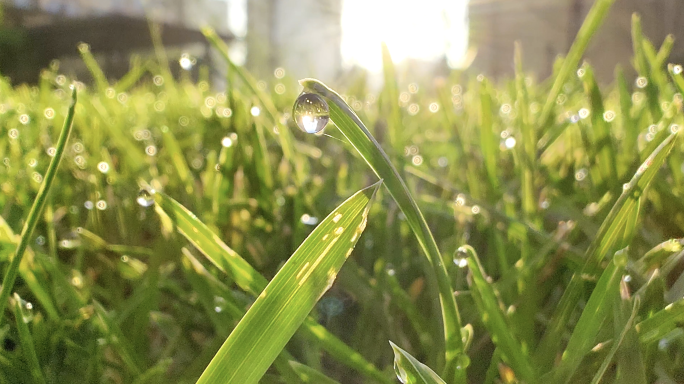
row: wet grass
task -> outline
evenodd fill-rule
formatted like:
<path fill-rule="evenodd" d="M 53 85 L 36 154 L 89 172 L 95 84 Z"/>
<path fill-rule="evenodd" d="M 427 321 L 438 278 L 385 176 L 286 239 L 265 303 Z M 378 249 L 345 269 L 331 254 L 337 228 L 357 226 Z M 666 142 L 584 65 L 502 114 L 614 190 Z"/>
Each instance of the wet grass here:
<path fill-rule="evenodd" d="M 230 62 L 225 92 L 212 89 L 206 77 L 174 79 L 157 61 L 140 61 L 122 81 L 109 82 L 83 45 L 80 50 L 96 81 L 88 86 L 76 82 L 78 96 L 71 135 L 41 212 L 30 214 L 59 145 L 58 138 L 67 118 L 72 80 L 61 75 L 57 65 L 45 70 L 38 85 L 14 87 L 0 79 L 0 258 L 3 275 L 17 273 L 15 284 L 3 279 L 4 309 L 0 322 L 0 383 L 116 382 L 197 382 L 212 382 L 228 374 L 239 382 L 394 382 L 397 374 L 409 382 L 488 382 L 679 382 L 684 376 L 684 283 L 683 266 L 684 199 L 683 145 L 677 133 L 682 123 L 683 69 L 667 63 L 671 40 L 656 48 L 641 35 L 638 17 L 634 19 L 635 78 L 618 69 L 615 86 L 598 86 L 590 65 L 578 61 L 611 1 L 600 1 L 572 51 L 549 81 L 538 82 L 517 54 L 515 79 L 497 82 L 455 71 L 431 84 L 399 79 L 386 51 L 384 88 L 377 94 L 368 91 L 363 79 L 334 90 L 312 79 L 302 84 L 328 101 L 333 123 L 325 131 L 341 140 L 302 133 L 289 116 L 301 85 L 278 69 L 273 78 L 258 80 Z M 18 234 L 35 219 L 35 231 Z M 208 39 L 224 49 L 209 30 Z M 141 188 L 157 193 L 139 196 Z"/>

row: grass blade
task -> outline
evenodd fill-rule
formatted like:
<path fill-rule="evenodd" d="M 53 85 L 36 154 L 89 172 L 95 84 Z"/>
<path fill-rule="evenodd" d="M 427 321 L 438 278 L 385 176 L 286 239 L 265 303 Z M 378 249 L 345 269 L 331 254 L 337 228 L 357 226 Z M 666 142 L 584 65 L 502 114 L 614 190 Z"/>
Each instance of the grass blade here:
<path fill-rule="evenodd" d="M 463 344 L 460 336 L 461 322 L 448 275 L 438 248 L 425 220 L 416 202 L 411 195 L 406 184 L 390 161 L 387 155 L 359 118 L 338 94 L 316 79 L 306 79 L 300 81 L 304 88 L 320 95 L 328 100 L 331 118 L 339 129 L 378 176 L 383 179 L 386 187 L 406 217 L 407 221 L 433 268 L 434 277 L 437 281 L 442 312 L 445 343 L 445 367 L 443 375 L 449 379 L 454 378 L 454 383 L 465 383 L 465 372 L 456 370 L 458 356 L 464 354 Z"/>
<path fill-rule="evenodd" d="M 616 254 L 607 268 L 606 268 L 593 291 L 571 336 L 560 363 L 554 373 L 554 383 L 568 383 L 584 358 L 594 345 L 596 337 L 612 309 L 615 298 L 618 294 L 619 286 L 627 259 L 626 250 L 621 250 Z"/>
<path fill-rule="evenodd" d="M 535 356 L 535 361 L 544 369 L 548 369 L 552 363 L 561 339 L 560 335 L 564 330 L 570 316 L 582 294 L 583 286 L 582 274 L 592 271 L 623 235 L 625 226 L 633 210 L 637 208 L 637 202 L 655 176 L 675 144 L 677 135 L 672 133 L 656 149 L 639 168 L 630 182 L 623 187 L 623 192 L 603 222 L 597 234 L 586 253 L 586 262 L 581 271 L 576 272 L 568 285 L 554 314 Z M 622 243 L 622 247 L 627 245 Z"/>
<path fill-rule="evenodd" d="M 55 154 L 49 165 L 40 188 L 37 194 L 22 231 L 20 241 L 2 282 L 2 288 L 0 292 L 0 314 L 3 314 L 11 291 L 13 288 L 14 284 L 22 258 L 28 246 L 30 239 L 38 221 L 42 214 L 43 209 L 47 200 L 48 194 L 52 185 L 60 162 L 63 156 L 69 136 L 71 132 L 75 111 L 75 107 L 77 100 L 76 87 L 72 87 L 71 103 L 65 121 L 56 146 Z M 2 319 L 0 316 L 0 325 Z"/>
<path fill-rule="evenodd" d="M 402 349 L 390 341 L 391 347 L 393 348 L 395 357 L 394 360 L 394 365 L 397 376 L 403 384 L 447 384 L 434 371 L 427 366 L 421 363 L 407 352 Z"/>
<path fill-rule="evenodd" d="M 507 321 L 504 313 L 499 305 L 499 301 L 492 285 L 488 280 L 477 254 L 471 246 L 464 246 L 459 249 L 459 253 L 464 253 L 467 258 L 470 274 L 470 291 L 477 306 L 484 324 L 490 334 L 502 356 L 511 367 L 520 379 L 528 383 L 535 383 L 536 379 L 534 371 L 527 355 L 522 349 L 521 345 L 514 337 L 510 330 L 511 328 Z"/>
<path fill-rule="evenodd" d="M 358 192 L 342 204 L 323 220 L 290 258 L 260 295 L 234 330 L 199 379 L 198 383 L 253 383 L 259 380 L 307 316 L 321 296 L 329 289 L 346 259 L 350 254 L 365 226 L 367 219 L 368 205 L 380 185 L 379 183 Z"/>
<path fill-rule="evenodd" d="M 242 257 L 229 247 L 192 213 L 173 199 L 162 193 L 156 193 L 157 212 L 163 217 L 168 217 L 182 235 L 187 239 L 218 268 L 229 275 L 241 289 L 255 297 L 267 286 L 268 281 L 246 261 Z M 318 344 L 339 361 L 380 382 L 387 382 L 386 376 L 360 354 L 351 348 L 312 319 L 307 319 L 300 330 L 308 340 Z"/>
<path fill-rule="evenodd" d="M 684 298 L 668 305 L 663 309 L 652 316 L 640 322 L 636 326 L 641 342 L 645 344 L 649 344 L 657 341 L 676 328 L 681 326 L 681 323 L 684 322 Z"/>
<path fill-rule="evenodd" d="M 562 90 L 562 88 L 571 75 L 574 74 L 583 55 L 591 39 L 603 22 L 610 8 L 615 0 L 597 0 L 589 11 L 584 22 L 581 27 L 573 44 L 558 73 L 542 110 L 541 115 L 538 121 L 538 125 L 542 128 L 552 125 L 553 119 L 553 111 L 558 96 Z"/>
<path fill-rule="evenodd" d="M 14 314 L 19 335 L 20 342 L 25 359 L 28 364 L 32 379 L 34 383 L 45 383 L 45 380 L 36 352 L 32 335 L 27 324 L 30 316 L 25 313 L 22 303 L 22 299 L 15 292 L 14 297 Z"/>

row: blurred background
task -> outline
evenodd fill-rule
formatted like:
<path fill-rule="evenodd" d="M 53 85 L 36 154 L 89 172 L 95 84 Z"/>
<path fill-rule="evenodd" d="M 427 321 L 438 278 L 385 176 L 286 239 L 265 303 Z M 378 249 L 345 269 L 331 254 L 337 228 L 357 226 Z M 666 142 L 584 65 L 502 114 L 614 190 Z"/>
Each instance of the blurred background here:
<path fill-rule="evenodd" d="M 193 71 L 205 64 L 212 69 L 216 82 L 220 83 L 223 64 L 213 57 L 200 31 L 201 26 L 210 25 L 230 44 L 233 61 L 244 64 L 259 77 L 271 76 L 275 68 L 284 67 L 292 77 L 317 77 L 327 82 L 338 82 L 354 73 L 368 71 L 370 81 L 380 79 L 381 62 L 380 43 L 385 42 L 402 72 L 416 78 L 433 77 L 455 69 L 465 69 L 497 78 L 512 75 L 513 41 L 522 42 L 525 69 L 536 74 L 542 80 L 550 74 L 557 56 L 567 52 L 593 0 L 199 0 L 0 0 L 0 72 L 17 83 L 36 81 L 40 70 L 56 59 L 60 59 L 61 71 L 87 81 L 88 75 L 76 48 L 81 41 L 87 43 L 108 77 L 119 78 L 127 72 L 131 55 L 154 55 L 149 23 L 159 25 L 161 41 L 174 71 Z M 631 52 L 630 19 L 633 12 L 642 14 L 645 35 L 658 46 L 669 33 L 677 38 L 672 61 L 684 62 L 684 28 L 676 21 L 684 19 L 684 0 L 617 0 L 609 17 L 585 56 L 595 68 L 600 82 L 611 83 L 616 63 L 630 69 Z"/>

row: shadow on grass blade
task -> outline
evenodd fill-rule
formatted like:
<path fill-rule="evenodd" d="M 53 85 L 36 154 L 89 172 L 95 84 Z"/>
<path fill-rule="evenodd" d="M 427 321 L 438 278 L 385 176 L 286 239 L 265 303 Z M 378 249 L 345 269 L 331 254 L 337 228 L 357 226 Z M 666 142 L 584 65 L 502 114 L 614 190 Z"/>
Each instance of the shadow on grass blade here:
<path fill-rule="evenodd" d="M 320 298 L 332 285 L 340 269 L 352 251 L 366 225 L 369 204 L 381 183 L 381 181 L 372 186 L 358 192 L 343 203 L 324 219 L 294 253 L 259 296 L 226 341 L 199 379 L 198 383 L 256 383 L 263 375 L 308 315 Z"/>

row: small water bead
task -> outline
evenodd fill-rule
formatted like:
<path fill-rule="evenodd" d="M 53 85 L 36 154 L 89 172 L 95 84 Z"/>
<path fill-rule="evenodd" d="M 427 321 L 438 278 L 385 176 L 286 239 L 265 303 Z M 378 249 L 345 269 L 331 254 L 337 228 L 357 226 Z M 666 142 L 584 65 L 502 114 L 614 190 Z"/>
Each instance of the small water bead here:
<path fill-rule="evenodd" d="M 153 195 L 154 191 L 149 191 L 145 189 L 141 189 L 138 194 L 136 201 L 140 206 L 145 207 L 149 207 L 153 205 L 154 204 L 154 200 Z"/>
<path fill-rule="evenodd" d="M 423 157 L 419 155 L 415 155 L 417 156 L 413 156 L 412 160 L 412 164 L 416 166 L 420 166 L 423 162 Z"/>
<path fill-rule="evenodd" d="M 435 113 L 439 111 L 439 104 L 435 102 L 434 102 L 429 105 L 429 111 L 433 113 Z"/>
<path fill-rule="evenodd" d="M 157 75 L 153 77 L 153 83 L 158 86 L 160 86 L 164 84 L 164 79 L 162 76 L 158 75 Z"/>
<path fill-rule="evenodd" d="M 10 129 L 8 133 L 8 136 L 13 139 L 17 139 L 19 136 L 19 131 L 16 129 Z"/>
<path fill-rule="evenodd" d="M 587 170 L 583 168 L 576 172 L 575 177 L 575 178 L 577 181 L 581 181 L 585 179 L 587 175 Z"/>
<path fill-rule="evenodd" d="M 516 145 L 516 140 L 514 137 L 510 136 L 511 137 L 506 138 L 504 142 L 504 144 L 507 149 L 511 149 L 515 147 Z"/>
<path fill-rule="evenodd" d="M 36 239 L 36 244 L 41 246 L 45 244 L 45 237 L 43 236 L 38 236 Z"/>
<path fill-rule="evenodd" d="M 58 75 L 57 77 L 56 75 L 55 82 L 59 85 L 63 85 L 65 84 L 67 80 L 65 76 L 63 75 Z"/>
<path fill-rule="evenodd" d="M 463 206 L 465 205 L 466 201 L 465 195 L 461 194 L 459 194 L 456 199 L 455 201 L 455 205 L 458 206 Z"/>
<path fill-rule="evenodd" d="M 672 124 L 670 127 L 670 132 L 673 134 L 679 132 L 680 128 L 680 126 L 676 124 Z"/>
<path fill-rule="evenodd" d="M 417 114 L 420 110 L 419 104 L 413 103 L 409 105 L 408 110 L 409 114 L 413 116 Z"/>
<path fill-rule="evenodd" d="M 107 203 L 103 200 L 99 200 L 96 204 L 97 209 L 101 210 L 105 210 L 107 207 Z"/>
<path fill-rule="evenodd" d="M 586 74 L 586 70 L 584 68 L 580 68 L 577 72 L 577 76 L 580 78 L 581 78 Z"/>
<path fill-rule="evenodd" d="M 89 200 L 84 203 L 84 207 L 89 210 L 92 210 L 94 206 L 93 202 Z"/>
<path fill-rule="evenodd" d="M 636 86 L 639 88 L 645 88 L 648 84 L 648 80 L 644 77 L 638 77 L 635 82 Z"/>
<path fill-rule="evenodd" d="M 684 70 L 682 66 L 680 65 L 675 65 L 672 70 L 675 75 L 677 75 L 682 74 L 682 73 Z"/>
<path fill-rule="evenodd" d="M 256 106 L 253 106 L 250 110 L 250 114 L 255 117 L 259 116 L 260 114 L 260 108 Z"/>
<path fill-rule="evenodd" d="M 399 96 L 399 101 L 403 103 L 408 103 L 408 100 L 409 102 L 411 96 L 410 95 L 408 92 L 401 92 Z"/>
<path fill-rule="evenodd" d="M 580 121 L 580 116 L 576 114 L 572 114 L 568 119 L 570 123 L 574 124 Z"/>
<path fill-rule="evenodd" d="M 32 180 L 33 180 L 37 183 L 41 183 L 43 181 L 43 177 L 40 173 L 36 172 L 33 172 L 32 176 Z"/>
<path fill-rule="evenodd" d="M 221 141 L 222 146 L 228 148 L 232 146 L 233 145 L 233 141 L 230 137 L 226 136 Z"/>
<path fill-rule="evenodd" d="M 32 168 L 36 167 L 37 163 L 37 160 L 33 158 L 28 161 L 28 166 Z"/>
<path fill-rule="evenodd" d="M 615 119 L 616 115 L 614 111 L 608 110 L 609 111 L 605 111 L 603 115 L 603 119 L 607 122 L 611 122 Z"/>
<path fill-rule="evenodd" d="M 191 70 L 196 63 L 196 58 L 192 57 L 187 53 L 183 53 L 180 58 L 179 60 L 179 64 L 181 68 L 187 71 Z"/>
<path fill-rule="evenodd" d="M 480 213 L 481 210 L 479 206 L 477 205 L 473 205 L 471 209 L 472 214 L 476 215 Z"/>
<path fill-rule="evenodd" d="M 319 95 L 311 93 L 304 93 L 299 96 L 295 102 L 292 113 L 299 128 L 306 133 L 320 133 L 325 127 L 329 120 L 329 107 L 325 100 Z"/>
<path fill-rule="evenodd" d="M 56 148 L 52 147 L 51 147 L 47 149 L 46 152 L 50 157 L 54 157 L 56 153 Z"/>
<path fill-rule="evenodd" d="M 121 104 L 125 104 L 126 103 L 128 99 L 128 95 L 127 94 L 122 92 L 117 95 L 117 99 Z"/>
<path fill-rule="evenodd" d="M 148 146 L 147 146 L 145 150 L 146 154 L 150 156 L 154 156 L 157 154 L 157 150 L 156 146 L 152 145 Z"/>
<path fill-rule="evenodd" d="M 440 157 L 437 162 L 438 166 L 443 168 L 448 166 L 448 159 L 445 157 Z"/>
<path fill-rule="evenodd" d="M 583 108 L 579 110 L 579 116 L 582 120 L 583 119 L 587 118 L 590 114 L 590 113 L 589 109 L 585 108 Z"/>
<path fill-rule="evenodd" d="M 279 78 L 277 79 L 282 79 L 285 75 L 285 70 L 281 67 L 279 67 L 274 70 L 274 77 Z"/>
<path fill-rule="evenodd" d="M 110 167 L 108 163 L 103 161 L 103 162 L 98 163 L 97 167 L 100 172 L 104 174 L 108 173 Z"/>
<path fill-rule="evenodd" d="M 285 93 L 286 89 L 285 85 L 281 83 L 279 83 L 275 85 L 274 90 L 277 94 L 281 95 Z"/>

